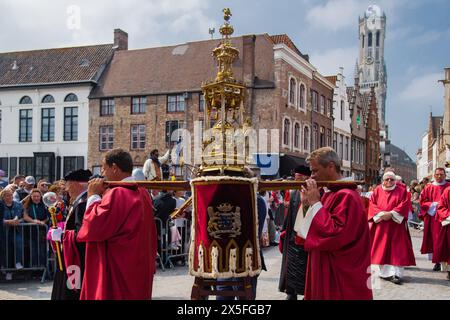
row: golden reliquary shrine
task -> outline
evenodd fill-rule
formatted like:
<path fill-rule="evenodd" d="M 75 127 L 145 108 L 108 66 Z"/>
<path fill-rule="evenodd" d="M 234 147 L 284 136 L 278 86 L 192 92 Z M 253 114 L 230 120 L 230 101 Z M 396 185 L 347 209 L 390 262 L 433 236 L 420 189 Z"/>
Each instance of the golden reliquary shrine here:
<path fill-rule="evenodd" d="M 192 293 L 192 299 L 201 299 L 210 295 L 239 296 L 248 299 L 254 299 L 251 289 L 251 278 L 259 275 L 261 271 L 261 262 L 258 230 L 257 199 L 257 191 L 287 190 L 298 189 L 305 183 L 296 181 L 261 181 L 253 176 L 249 167 L 248 147 L 245 142 L 245 134 L 251 127 L 250 117 L 246 112 L 244 106 L 247 90 L 245 86 L 234 78 L 232 67 L 239 55 L 238 49 L 234 47 L 231 40 L 234 30 L 230 22 L 232 15 L 230 9 L 224 9 L 224 23 L 220 29 L 223 41 L 213 50 L 212 54 L 217 63 L 217 76 L 213 81 L 203 83 L 202 90 L 205 98 L 204 123 L 205 123 L 202 148 L 202 162 L 194 179 L 190 181 L 153 181 L 131 182 L 108 182 L 110 187 L 133 184 L 151 189 L 184 190 L 192 192 L 192 197 L 173 214 L 174 218 L 192 205 L 192 223 L 189 256 L 189 273 L 195 277 Z M 234 292 L 218 291 L 214 289 L 219 278 L 237 282 L 220 281 L 221 285 L 239 285 L 242 289 Z M 356 186 L 356 182 L 317 182 L 319 186 L 329 187 L 336 184 L 352 185 Z"/>

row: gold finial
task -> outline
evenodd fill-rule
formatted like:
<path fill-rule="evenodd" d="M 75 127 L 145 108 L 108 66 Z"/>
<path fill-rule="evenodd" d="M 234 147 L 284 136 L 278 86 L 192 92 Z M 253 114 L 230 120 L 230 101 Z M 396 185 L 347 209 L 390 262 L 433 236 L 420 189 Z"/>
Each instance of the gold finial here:
<path fill-rule="evenodd" d="M 228 8 L 224 8 L 223 11 L 224 15 L 224 19 L 225 21 L 229 21 L 232 15 L 231 12 L 232 11 Z"/>
<path fill-rule="evenodd" d="M 224 13 L 224 23 L 220 29 L 222 36 L 222 40 L 218 46 L 213 50 L 213 55 L 218 65 L 217 76 L 213 82 L 203 84 L 202 89 L 205 99 L 205 105 L 204 118 L 206 130 L 213 129 L 206 135 L 206 139 L 203 141 L 202 156 L 202 166 L 199 174 L 206 175 L 218 173 L 223 174 L 230 171 L 242 173 L 247 158 L 241 148 L 237 146 L 236 141 L 242 140 L 241 134 L 244 126 L 244 103 L 246 92 L 245 86 L 234 78 L 233 71 L 233 64 L 239 57 L 239 50 L 233 46 L 230 37 L 235 31 L 229 22 L 232 16 L 230 8 L 226 8 L 221 11 Z M 251 123 L 247 123 L 246 126 L 247 131 L 251 127 Z"/>
<path fill-rule="evenodd" d="M 220 33 L 222 34 L 223 38 L 227 39 L 234 33 L 234 29 L 233 28 L 230 24 L 229 21 L 231 19 L 232 13 L 231 15 L 231 10 L 228 8 L 224 8 L 226 9 L 223 9 L 225 23 L 224 24 L 220 29 Z"/>

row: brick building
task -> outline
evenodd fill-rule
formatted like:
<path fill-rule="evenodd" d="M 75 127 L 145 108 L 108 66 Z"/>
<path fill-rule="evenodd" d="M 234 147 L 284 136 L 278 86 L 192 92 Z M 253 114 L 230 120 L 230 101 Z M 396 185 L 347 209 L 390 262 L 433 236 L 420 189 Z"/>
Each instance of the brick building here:
<path fill-rule="evenodd" d="M 366 185 L 370 185 L 377 184 L 381 182 L 380 177 L 380 166 L 381 162 L 380 145 L 380 130 L 378 112 L 376 97 L 375 91 L 373 86 L 369 96 L 369 98 L 366 119 L 366 178 L 365 176 Z"/>
<path fill-rule="evenodd" d="M 347 87 L 347 94 L 349 101 L 350 115 L 352 120 L 351 127 L 352 140 L 351 145 L 351 166 L 353 179 L 358 180 L 365 180 L 365 176 L 366 138 L 366 130 L 364 122 L 366 111 L 365 113 L 364 103 L 365 96 L 359 91 L 359 77 L 355 76 L 355 83 L 354 87 Z"/>
<path fill-rule="evenodd" d="M 179 139 L 171 134 L 180 127 L 194 133 L 194 122 L 203 120 L 203 101 L 201 91 L 202 83 L 215 77 L 216 67 L 210 52 L 220 43 L 219 39 L 186 43 L 180 45 L 136 50 L 123 50 L 116 52 L 98 86 L 90 95 L 89 111 L 90 125 L 89 139 L 88 166 L 98 173 L 102 156 L 110 149 L 120 147 L 130 151 L 136 166 L 142 166 L 152 149 L 157 148 L 161 153 L 166 150 Z M 251 118 L 254 129 L 279 129 L 279 151 L 275 156 L 282 161 L 278 175 L 288 174 L 297 164 L 302 163 L 311 149 L 312 120 L 310 92 L 312 88 L 327 100 L 332 98 L 332 85 L 308 62 L 308 56 L 302 54 L 286 35 L 274 36 L 264 34 L 243 36 L 232 38 L 233 45 L 241 52 L 233 67 L 235 79 L 245 84 L 248 90 L 245 106 L 246 114 Z M 322 128 L 331 130 L 330 105 L 318 111 L 314 118 Z M 183 175 L 183 171 L 177 170 L 176 175 Z M 324 146 L 327 140 L 322 136 Z"/>
<path fill-rule="evenodd" d="M 77 47 L 45 49 L 28 51 L 0 53 L 0 169 L 4 170 L 9 179 L 17 174 L 32 175 L 38 180 L 43 179 L 50 181 L 58 180 L 70 171 L 86 167 L 88 148 L 88 112 L 89 103 L 88 96 L 115 52 L 114 43 L 108 44 Z"/>
<path fill-rule="evenodd" d="M 332 142 L 333 125 L 332 114 L 333 110 L 332 106 L 334 85 L 325 78 L 319 74 L 315 73 L 314 72 L 311 90 L 311 95 L 312 115 L 311 119 L 312 125 L 312 150 L 327 146 L 332 147 Z"/>

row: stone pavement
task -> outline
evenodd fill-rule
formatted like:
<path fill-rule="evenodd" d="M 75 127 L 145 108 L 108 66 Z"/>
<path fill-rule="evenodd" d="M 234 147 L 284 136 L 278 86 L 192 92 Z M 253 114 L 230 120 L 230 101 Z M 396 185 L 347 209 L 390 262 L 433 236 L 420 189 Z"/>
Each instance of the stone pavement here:
<path fill-rule="evenodd" d="M 413 242 L 417 265 L 406 269 L 403 286 L 376 279 L 376 284 L 380 287 L 374 290 L 374 298 L 378 300 L 426 300 L 441 299 L 450 300 L 450 281 L 446 281 L 446 273 L 440 272 L 433 272 L 431 262 L 427 261 L 427 256 L 420 255 L 419 249 L 421 244 L 422 233 L 416 230 L 410 230 Z M 153 296 L 155 300 L 189 300 L 194 278 L 188 275 L 188 268 L 178 266 L 173 269 L 169 269 L 164 272 L 159 269 L 154 279 Z M 278 291 L 278 285 L 281 256 L 277 247 L 272 247 L 263 250 L 268 271 L 261 274 L 258 281 L 257 300 L 282 300 L 286 296 Z M 43 284 L 36 280 L 30 281 L 19 281 L 6 282 L 4 280 L 0 282 L 0 299 L 14 299 L 18 300 L 33 299 L 50 299 L 52 283 L 49 281 Z"/>

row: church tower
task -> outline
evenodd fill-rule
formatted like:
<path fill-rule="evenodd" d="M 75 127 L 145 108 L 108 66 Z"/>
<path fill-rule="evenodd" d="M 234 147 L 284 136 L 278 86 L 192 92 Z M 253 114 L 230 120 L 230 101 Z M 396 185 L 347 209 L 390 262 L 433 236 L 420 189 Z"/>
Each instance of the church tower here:
<path fill-rule="evenodd" d="M 387 82 L 386 66 L 384 56 L 384 49 L 386 30 L 386 16 L 379 6 L 374 5 L 370 5 L 363 16 L 359 18 L 359 54 L 358 63 L 359 81 L 361 93 L 370 93 L 372 85 L 375 88 L 376 98 L 378 106 L 379 123 L 383 138 L 387 140 L 386 131 L 386 126 L 385 115 L 386 111 L 385 106 L 386 102 Z"/>

